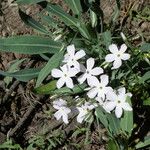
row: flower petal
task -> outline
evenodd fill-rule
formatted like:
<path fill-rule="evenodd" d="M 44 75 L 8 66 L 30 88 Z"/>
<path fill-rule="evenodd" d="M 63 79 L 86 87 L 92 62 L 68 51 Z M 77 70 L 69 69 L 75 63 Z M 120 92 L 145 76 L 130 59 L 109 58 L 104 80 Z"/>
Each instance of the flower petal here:
<path fill-rule="evenodd" d="M 62 87 L 63 86 L 65 82 L 63 78 L 61 78 L 57 81 L 56 85 L 58 89 Z"/>
<path fill-rule="evenodd" d="M 101 91 L 98 91 L 98 97 L 102 97 L 100 98 L 105 99 L 105 94 L 103 90 L 99 90 Z"/>
<path fill-rule="evenodd" d="M 112 69 L 116 69 L 119 68 L 122 64 L 122 63 L 121 59 L 116 59 L 113 64 L 113 65 Z"/>
<path fill-rule="evenodd" d="M 112 92 L 108 92 L 106 95 L 106 99 L 111 101 L 115 101 L 118 97 L 113 91 Z"/>
<path fill-rule="evenodd" d="M 56 111 L 58 112 L 55 112 L 54 117 L 58 120 L 61 118 L 62 114 L 60 111 Z"/>
<path fill-rule="evenodd" d="M 80 65 L 78 61 L 74 61 L 74 64 L 73 65 L 75 69 L 79 72 L 80 72 Z"/>
<path fill-rule="evenodd" d="M 100 67 L 96 67 L 94 68 L 90 71 L 91 75 L 97 76 L 98 75 L 102 74 L 103 73 L 103 69 Z"/>
<path fill-rule="evenodd" d="M 119 51 L 122 53 L 124 53 L 127 49 L 127 48 L 126 44 L 122 44 Z"/>
<path fill-rule="evenodd" d="M 81 51 L 76 52 L 75 57 L 76 60 L 80 59 L 86 55 L 85 51 L 83 50 L 79 50 Z"/>
<path fill-rule="evenodd" d="M 88 78 L 87 76 L 88 85 L 92 87 L 96 87 L 99 86 L 100 83 L 98 79 L 94 76 L 89 76 Z"/>
<path fill-rule="evenodd" d="M 121 55 L 121 59 L 124 60 L 128 60 L 130 58 L 130 54 L 126 53 L 125 53 Z"/>
<path fill-rule="evenodd" d="M 66 81 L 66 85 L 67 87 L 72 89 L 74 87 L 72 79 L 68 77 L 67 79 L 66 77 L 65 83 Z"/>
<path fill-rule="evenodd" d="M 127 111 L 132 111 L 132 107 L 126 102 L 122 104 L 122 108 Z"/>
<path fill-rule="evenodd" d="M 64 100 L 60 98 L 57 100 L 53 101 L 53 105 L 63 106 L 67 105 L 67 102 Z"/>
<path fill-rule="evenodd" d="M 113 92 L 113 91 L 112 87 L 109 86 L 104 88 L 104 93 L 106 94 L 112 92 Z"/>
<path fill-rule="evenodd" d="M 109 112 L 113 110 L 114 109 L 116 105 L 115 106 L 115 102 L 110 102 L 112 101 L 108 102 L 105 102 L 104 108 Z"/>
<path fill-rule="evenodd" d="M 75 48 L 74 44 L 67 46 L 67 52 L 68 52 L 70 56 L 74 56 L 75 52 Z"/>
<path fill-rule="evenodd" d="M 77 68 L 70 68 L 68 71 L 68 76 L 71 77 L 75 77 L 75 75 L 79 72 Z"/>
<path fill-rule="evenodd" d="M 51 75 L 56 78 L 58 78 L 62 77 L 63 73 L 61 70 L 57 69 L 53 69 Z"/>
<path fill-rule="evenodd" d="M 67 124 L 69 123 L 68 119 L 68 115 L 67 114 L 63 114 L 62 117 L 64 123 Z"/>
<path fill-rule="evenodd" d="M 87 94 L 89 98 L 93 98 L 96 97 L 97 93 L 98 92 L 96 88 L 95 88 L 91 89 L 91 90 L 87 92 Z"/>
<path fill-rule="evenodd" d="M 117 91 L 119 94 L 123 93 L 121 94 L 125 94 L 126 90 L 124 87 L 122 87 L 117 90 Z"/>
<path fill-rule="evenodd" d="M 116 107 L 115 112 L 116 117 L 119 118 L 122 116 L 123 111 L 121 107 Z"/>
<path fill-rule="evenodd" d="M 101 98 L 103 97 L 96 97 L 95 100 L 99 102 L 100 105 L 103 105 L 104 101 L 105 100 Z"/>
<path fill-rule="evenodd" d="M 107 56 L 106 54 L 105 61 L 107 62 L 111 62 L 115 60 L 116 56 L 113 54 L 108 54 Z"/>
<path fill-rule="evenodd" d="M 77 117 L 77 122 L 82 123 L 85 117 L 85 116 L 79 114 Z"/>
<path fill-rule="evenodd" d="M 87 70 L 91 70 L 93 67 L 95 63 L 94 59 L 93 58 L 89 58 L 86 62 L 87 66 Z"/>
<path fill-rule="evenodd" d="M 68 70 L 69 67 L 65 64 L 66 65 L 64 65 L 60 67 L 63 73 L 66 74 L 67 74 Z"/>
<path fill-rule="evenodd" d="M 101 84 L 105 86 L 109 83 L 107 82 L 109 82 L 108 75 L 102 75 L 100 76 Z"/>
<path fill-rule="evenodd" d="M 81 85 L 87 78 L 87 74 L 85 73 L 78 78 L 78 81 Z"/>
<path fill-rule="evenodd" d="M 114 53 L 118 53 L 118 48 L 116 44 L 111 44 L 109 47 L 110 52 L 116 54 Z"/>

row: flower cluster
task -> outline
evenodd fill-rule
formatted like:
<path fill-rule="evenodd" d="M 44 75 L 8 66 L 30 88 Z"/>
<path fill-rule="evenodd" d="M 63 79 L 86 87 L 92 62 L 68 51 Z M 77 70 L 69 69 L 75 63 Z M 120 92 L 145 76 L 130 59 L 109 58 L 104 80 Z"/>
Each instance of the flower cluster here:
<path fill-rule="evenodd" d="M 119 118 L 123 115 L 123 110 L 130 111 L 132 111 L 132 107 L 126 101 L 126 100 L 128 96 L 133 96 L 129 93 L 126 93 L 126 89 L 123 87 L 119 88 L 118 90 L 114 90 L 110 85 L 109 87 L 109 76 L 106 74 L 104 74 L 104 71 L 100 66 L 96 67 L 94 58 L 87 58 L 86 63 L 85 67 L 84 64 L 80 63 L 80 61 L 86 54 L 84 50 L 80 50 L 76 52 L 75 46 L 70 44 L 67 48 L 67 52 L 64 56 L 64 58 L 62 62 L 64 64 L 58 69 L 56 68 L 52 70 L 52 73 L 51 73 L 54 78 L 59 78 L 56 85 L 58 89 L 64 86 L 65 84 L 68 88 L 72 89 L 74 86 L 74 81 L 78 82 L 79 84 L 83 84 L 85 81 L 88 86 L 85 90 L 86 92 L 87 90 L 87 98 L 96 101 L 93 103 L 89 102 L 81 103 L 83 104 L 77 103 L 76 109 L 77 109 L 79 113 L 77 117 L 77 122 L 81 123 L 88 118 L 88 114 L 93 110 L 100 105 L 101 106 L 109 113 L 114 110 L 116 117 Z M 127 53 L 125 53 L 127 47 L 125 44 L 121 45 L 120 51 L 115 44 L 113 44 L 109 46 L 109 49 L 112 54 L 110 54 L 106 55 L 105 60 L 107 62 L 113 62 L 113 66 L 112 69 L 116 69 L 120 67 L 122 64 L 122 60 L 126 60 L 130 58 L 130 55 Z M 64 99 L 59 99 L 53 102 L 53 107 L 58 110 L 54 115 L 58 121 L 61 117 L 65 124 L 69 123 L 68 118 L 68 114 L 71 113 L 71 109 L 67 107 L 67 103 Z"/>

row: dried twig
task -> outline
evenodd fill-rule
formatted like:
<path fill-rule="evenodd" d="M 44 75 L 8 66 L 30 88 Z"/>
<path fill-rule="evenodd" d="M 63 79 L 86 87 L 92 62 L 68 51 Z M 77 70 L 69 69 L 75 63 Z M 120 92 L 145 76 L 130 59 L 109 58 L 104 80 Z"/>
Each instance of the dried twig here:
<path fill-rule="evenodd" d="M 34 105 L 30 106 L 30 107 L 26 113 L 24 115 L 22 119 L 20 119 L 20 120 L 15 127 L 15 128 L 12 129 L 9 134 L 10 137 L 16 136 L 16 134 L 20 132 L 21 130 L 22 132 L 25 126 L 25 124 L 29 122 L 30 119 L 31 121 L 31 117 L 35 116 L 33 115 L 35 112 L 36 108 L 40 106 L 39 102 L 41 102 L 42 101 L 44 96 L 40 96 L 36 99 L 36 103 L 35 101 Z"/>
<path fill-rule="evenodd" d="M 16 81 L 12 84 L 10 88 L 6 93 L 3 98 L 0 102 L 0 105 L 5 103 L 8 99 L 9 97 L 17 86 L 18 86 L 19 82 L 18 80 Z"/>

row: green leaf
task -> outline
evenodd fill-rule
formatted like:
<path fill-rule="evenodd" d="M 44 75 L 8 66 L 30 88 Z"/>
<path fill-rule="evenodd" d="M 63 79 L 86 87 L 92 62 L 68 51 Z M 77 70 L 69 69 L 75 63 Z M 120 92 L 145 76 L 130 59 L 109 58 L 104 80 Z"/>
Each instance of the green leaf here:
<path fill-rule="evenodd" d="M 67 95 L 72 95 L 80 93 L 82 93 L 87 85 L 84 84 L 80 85 L 75 85 L 73 89 L 68 89 L 70 88 L 65 87 L 58 89 L 54 90 L 56 87 L 56 82 L 58 81 L 51 81 L 51 82 L 45 85 L 39 87 L 34 90 L 37 94 L 53 94 L 62 95 L 60 94 Z M 52 91 L 51 89 L 52 87 Z"/>
<path fill-rule="evenodd" d="M 114 11 L 112 15 L 112 20 L 114 24 L 116 20 L 118 17 L 119 17 L 121 5 L 120 2 L 120 0 L 116 0 L 116 5 Z"/>
<path fill-rule="evenodd" d="M 47 16 L 41 13 L 39 15 L 43 21 L 47 23 L 47 24 L 53 28 L 58 29 L 58 22 L 51 17 L 52 16 Z"/>
<path fill-rule="evenodd" d="M 120 121 L 120 125 L 123 132 L 124 130 L 125 134 L 126 132 L 129 137 L 130 137 L 131 134 L 133 129 L 133 111 L 124 111 L 124 114 Z M 127 101 L 131 106 L 131 101 L 129 96 L 127 99 Z"/>
<path fill-rule="evenodd" d="M 0 70 L 0 75 L 6 76 L 13 77 L 20 81 L 26 82 L 38 76 L 39 72 L 40 72 L 41 68 L 34 68 L 30 69 L 23 69 L 19 71 L 13 72 L 15 73 L 5 72 Z"/>
<path fill-rule="evenodd" d="M 29 54 L 33 54 L 50 53 L 56 53 L 61 49 L 62 45 L 61 43 L 53 41 L 50 39 L 45 37 L 33 36 L 13 36 L 15 37 L 5 38 L 0 38 L 0 51 L 11 52 L 16 53 Z"/>
<path fill-rule="evenodd" d="M 80 0 L 65 0 L 66 4 L 70 7 L 74 14 L 79 15 L 82 11 L 81 3 Z"/>
<path fill-rule="evenodd" d="M 120 122 L 118 118 L 115 118 L 117 117 L 112 114 L 107 114 L 107 117 L 109 125 L 108 126 L 110 131 L 113 136 L 116 135 L 118 135 L 120 132 Z"/>
<path fill-rule="evenodd" d="M 71 16 L 64 11 L 61 7 L 57 5 L 47 4 L 47 7 L 45 8 L 48 12 L 52 13 L 60 18 L 61 20 L 62 21 L 68 26 L 71 28 L 76 29 L 74 28 L 78 29 L 82 36 L 88 39 L 91 39 L 90 35 L 84 23 L 79 22 L 79 20 L 72 16 Z"/>
<path fill-rule="evenodd" d="M 105 45 L 108 50 L 109 45 L 111 45 L 112 41 L 111 32 L 109 31 L 105 31 L 107 32 L 102 33 L 102 36 L 103 42 Z"/>
<path fill-rule="evenodd" d="M 47 34 L 52 34 L 48 31 L 47 31 L 45 27 L 38 22 L 33 19 L 33 18 L 26 14 L 22 11 L 19 9 L 19 14 L 21 18 L 26 25 L 30 26 L 34 29 L 42 33 Z"/>
<path fill-rule="evenodd" d="M 9 72 L 11 73 L 16 71 L 20 68 L 18 66 L 24 61 L 27 59 L 20 59 L 22 60 L 17 60 L 13 61 L 13 62 L 10 66 L 8 70 L 8 72 Z M 12 77 L 6 77 L 5 76 L 4 81 L 6 83 L 7 87 L 12 80 Z"/>
<path fill-rule="evenodd" d="M 96 13 L 91 10 L 90 11 L 90 15 L 91 23 L 93 28 L 97 26 L 97 18 L 98 20 Z"/>
<path fill-rule="evenodd" d="M 143 142 L 139 142 L 137 145 L 136 143 L 136 147 L 135 145 L 136 149 L 143 148 L 150 145 L 150 136 L 146 136 L 148 137 L 145 137 Z"/>
<path fill-rule="evenodd" d="M 116 141 L 114 140 L 109 140 L 107 146 L 106 145 L 106 150 L 120 150 L 118 145 Z"/>
<path fill-rule="evenodd" d="M 45 85 L 43 85 L 34 89 L 34 93 L 35 92 L 39 94 L 50 94 L 51 92 L 52 91 L 56 89 L 56 82 L 58 81 L 55 80 L 53 81 L 52 81 L 49 83 Z"/>
<path fill-rule="evenodd" d="M 47 4 L 47 7 L 45 8 L 48 12 L 52 13 L 60 18 L 66 25 L 71 26 L 77 26 L 78 19 L 74 18 L 75 17 L 71 16 L 64 11 L 61 7 L 57 5 Z"/>
<path fill-rule="evenodd" d="M 144 52 L 149 52 L 150 50 L 150 43 L 145 43 L 139 48 Z"/>
<path fill-rule="evenodd" d="M 148 98 L 145 100 L 144 99 L 143 105 L 150 106 L 150 97 Z"/>
<path fill-rule="evenodd" d="M 63 58 L 64 51 L 61 51 L 61 52 L 54 54 L 48 62 L 43 69 L 42 68 L 38 76 L 38 78 L 36 84 L 36 86 L 37 88 L 48 75 L 51 71 L 52 69 L 58 67 L 60 64 Z"/>
<path fill-rule="evenodd" d="M 150 71 L 148 71 L 140 78 L 139 83 L 145 83 L 143 82 L 149 81 L 150 77 Z"/>
<path fill-rule="evenodd" d="M 73 95 L 78 94 L 84 92 L 84 89 L 88 86 L 86 84 L 83 84 L 79 85 L 74 85 L 74 88 L 72 89 L 68 89 L 70 88 L 65 87 L 58 89 L 57 89 L 51 93 L 56 94 L 61 95 L 59 94 L 68 95 Z"/>
<path fill-rule="evenodd" d="M 19 4 L 35 4 L 39 2 L 46 1 L 44 0 L 17 0 L 15 1 Z"/>
<path fill-rule="evenodd" d="M 106 128 L 108 128 L 108 122 L 106 116 L 106 114 L 102 107 L 97 107 L 95 113 L 95 115 L 99 118 L 101 122 L 104 126 Z"/>

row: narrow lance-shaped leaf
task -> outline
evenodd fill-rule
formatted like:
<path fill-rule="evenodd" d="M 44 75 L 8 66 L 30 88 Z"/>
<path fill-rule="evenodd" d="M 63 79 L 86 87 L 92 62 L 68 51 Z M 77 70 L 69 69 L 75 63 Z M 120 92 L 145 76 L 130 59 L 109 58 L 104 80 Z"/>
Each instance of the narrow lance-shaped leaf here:
<path fill-rule="evenodd" d="M 46 1 L 44 0 L 17 0 L 15 1 L 19 4 L 35 4 L 39 2 Z"/>
<path fill-rule="evenodd" d="M 56 82 L 58 81 L 54 80 L 49 83 L 41 86 L 34 89 L 34 92 L 40 94 L 50 94 L 51 92 L 52 91 L 56 89 Z"/>
<path fill-rule="evenodd" d="M 88 86 L 86 84 L 76 85 L 78 84 L 74 85 L 74 88 L 72 89 L 68 89 L 70 88 L 65 87 L 58 89 L 57 89 L 53 91 L 52 90 L 52 94 L 58 94 L 58 95 L 62 94 L 65 95 L 63 94 L 68 95 L 73 95 L 78 94 L 84 92 L 84 89 Z"/>
<path fill-rule="evenodd" d="M 150 145 L 150 136 L 148 136 L 143 139 L 145 140 L 140 142 L 135 146 L 136 148 L 137 149 L 143 148 Z"/>
<path fill-rule="evenodd" d="M 72 16 L 71 16 L 64 11 L 61 7 L 57 5 L 47 4 L 47 7 L 44 9 L 46 10 L 51 13 L 52 13 L 60 18 L 61 20 L 62 21 L 68 26 L 71 28 L 76 29 L 78 29 L 82 36 L 86 38 L 87 39 L 91 39 L 90 35 L 84 23 L 80 22 L 79 20 Z"/>
<path fill-rule="evenodd" d="M 34 29 L 42 33 L 47 34 L 52 34 L 48 31 L 47 31 L 45 27 L 38 22 L 33 19 L 33 18 L 26 14 L 22 11 L 19 9 L 19 14 L 21 18 L 26 25 L 30 26 Z"/>
<path fill-rule="evenodd" d="M 72 95 L 80 93 L 82 93 L 87 85 L 85 84 L 79 85 L 75 85 L 73 89 L 68 89 L 70 88 L 65 87 L 58 89 L 56 89 L 56 85 L 57 81 L 55 80 L 53 81 L 52 81 L 49 83 L 45 85 L 43 85 L 34 89 L 35 92 L 39 94 L 55 94 L 62 95 L 60 94 L 67 95 Z"/>
<path fill-rule="evenodd" d="M 150 43 L 145 43 L 139 48 L 143 51 L 141 52 L 149 52 L 150 50 Z"/>
<path fill-rule="evenodd" d="M 51 17 L 52 16 L 47 16 L 41 13 L 37 14 L 41 17 L 42 21 L 47 23 L 49 27 L 50 26 L 52 28 L 58 29 L 58 26 L 59 22 L 58 22 Z"/>
<path fill-rule="evenodd" d="M 72 16 L 71 16 L 64 11 L 61 7 L 57 5 L 47 4 L 46 10 L 51 13 L 52 13 L 57 16 L 60 17 L 60 18 L 63 22 L 69 26 L 71 25 L 72 26 L 77 26 L 77 24 L 78 20 Z"/>
<path fill-rule="evenodd" d="M 93 28 L 97 26 L 97 18 L 98 20 L 96 13 L 91 10 L 90 9 L 90 13 L 91 23 Z"/>
<path fill-rule="evenodd" d="M 8 72 L 10 72 L 11 73 L 19 70 L 19 66 L 22 62 L 26 60 L 27 59 L 20 59 L 22 60 L 17 60 L 13 61 L 8 70 Z M 4 80 L 7 86 L 8 86 L 11 81 L 12 81 L 12 77 L 5 77 Z"/>
<path fill-rule="evenodd" d="M 99 107 L 97 107 L 95 113 L 96 117 L 98 117 L 99 118 L 101 122 L 107 130 L 108 127 L 108 122 L 106 117 L 106 113 L 104 112 L 103 108 Z"/>
<path fill-rule="evenodd" d="M 71 9 L 75 15 L 79 15 L 82 11 L 81 3 L 80 0 L 65 0 L 66 3 Z"/>
<path fill-rule="evenodd" d="M 53 41 L 49 38 L 37 36 L 13 36 L 15 37 L 5 38 L 0 38 L 0 51 L 11 52 L 16 53 L 29 54 L 33 54 L 50 53 L 56 53 L 61 49 L 62 45 L 60 42 Z"/>
<path fill-rule="evenodd" d="M 36 86 L 37 88 L 48 75 L 51 71 L 52 69 L 58 67 L 59 66 L 61 61 L 62 61 L 63 57 L 64 51 L 60 51 L 59 53 L 54 54 L 51 58 L 47 63 L 45 66 L 40 72 L 36 83 Z"/>
<path fill-rule="evenodd" d="M 150 106 L 150 97 L 148 98 L 147 99 L 143 101 L 143 105 Z"/>
<path fill-rule="evenodd" d="M 147 81 L 148 82 L 150 82 L 150 71 L 147 71 L 139 80 L 140 85 L 142 82 L 143 84 Z"/>
<path fill-rule="evenodd" d="M 109 45 L 113 42 L 112 41 L 111 32 L 109 31 L 105 31 L 107 32 L 102 33 L 102 38 L 105 45 L 108 50 Z"/>
<path fill-rule="evenodd" d="M 107 117 L 109 125 L 109 129 L 113 137 L 115 133 L 115 135 L 119 134 L 120 130 L 120 122 L 118 118 L 115 118 L 117 117 L 112 114 L 107 114 Z"/>
<path fill-rule="evenodd" d="M 0 70 L 0 75 L 6 76 L 13 77 L 20 81 L 26 82 L 38 76 L 39 72 L 40 72 L 41 68 L 34 68 L 30 69 L 23 69 L 19 71 L 17 71 L 13 73 L 5 72 Z"/>
<path fill-rule="evenodd" d="M 122 130 L 129 136 L 131 135 L 133 127 L 133 111 L 124 111 L 124 114 L 120 121 L 120 125 Z M 127 99 L 127 103 L 128 101 L 131 106 L 131 101 L 129 96 Z"/>

